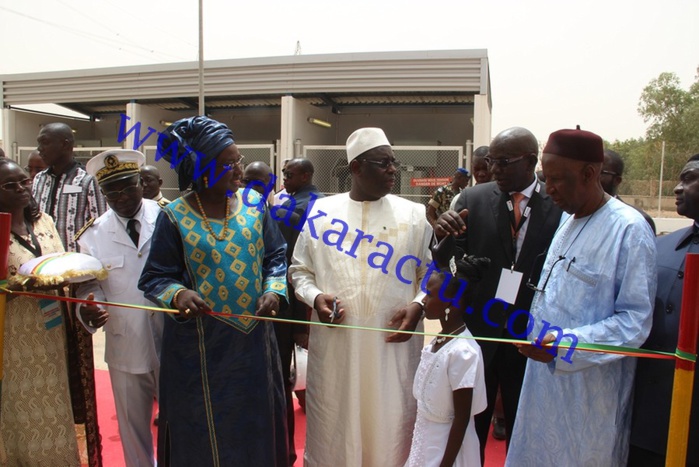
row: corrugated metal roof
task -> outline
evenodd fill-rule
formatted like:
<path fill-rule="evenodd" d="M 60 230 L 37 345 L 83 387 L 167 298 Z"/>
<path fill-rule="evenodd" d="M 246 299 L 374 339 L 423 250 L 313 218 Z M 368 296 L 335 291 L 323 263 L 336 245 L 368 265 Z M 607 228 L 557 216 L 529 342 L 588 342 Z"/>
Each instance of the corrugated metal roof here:
<path fill-rule="evenodd" d="M 225 108 L 279 106 L 281 96 L 292 95 L 316 105 L 460 105 L 473 103 L 473 95 L 487 90 L 489 81 L 486 50 L 460 50 L 452 51 L 407 52 L 316 55 L 230 60 L 207 62 L 205 70 L 205 92 L 207 108 Z M 56 103 L 92 114 L 123 112 L 127 102 L 134 100 L 169 110 L 195 109 L 198 90 L 197 62 L 14 75 L 3 76 L 3 104 L 7 106 L 40 103 Z"/>

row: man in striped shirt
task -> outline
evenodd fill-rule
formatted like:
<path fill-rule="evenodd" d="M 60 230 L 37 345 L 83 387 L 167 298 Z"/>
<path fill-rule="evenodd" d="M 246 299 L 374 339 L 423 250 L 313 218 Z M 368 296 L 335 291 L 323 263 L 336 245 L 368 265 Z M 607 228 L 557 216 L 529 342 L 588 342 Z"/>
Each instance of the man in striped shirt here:
<path fill-rule="evenodd" d="M 106 211 L 106 204 L 95 179 L 85 171 L 79 162 L 75 160 L 73 152 L 74 140 L 72 129 L 64 123 L 50 123 L 43 126 L 37 138 L 39 154 L 49 167 L 37 174 L 34 180 L 32 192 L 41 209 L 53 218 L 62 241 L 67 251 L 80 251 L 74 236 L 89 219 L 98 217 Z"/>

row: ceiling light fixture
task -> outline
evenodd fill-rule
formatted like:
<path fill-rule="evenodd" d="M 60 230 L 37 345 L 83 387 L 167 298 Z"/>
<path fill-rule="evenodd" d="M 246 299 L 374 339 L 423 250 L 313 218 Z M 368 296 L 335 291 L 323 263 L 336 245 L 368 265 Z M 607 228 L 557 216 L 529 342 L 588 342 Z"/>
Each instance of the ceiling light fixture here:
<path fill-rule="evenodd" d="M 309 123 L 317 125 L 326 128 L 331 128 L 332 124 L 329 122 L 311 117 L 310 116 L 307 120 Z"/>

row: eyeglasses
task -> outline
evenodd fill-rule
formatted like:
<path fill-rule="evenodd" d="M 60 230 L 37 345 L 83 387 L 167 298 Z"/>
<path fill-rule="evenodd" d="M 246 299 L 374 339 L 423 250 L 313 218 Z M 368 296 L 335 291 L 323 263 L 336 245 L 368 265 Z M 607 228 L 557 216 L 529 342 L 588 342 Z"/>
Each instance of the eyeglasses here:
<path fill-rule="evenodd" d="M 222 167 L 226 170 L 233 170 L 233 168 L 238 167 L 242 167 L 243 161 L 245 158 L 245 156 L 241 155 L 240 154 L 240 158 L 236 161 L 228 164 L 224 164 Z"/>
<path fill-rule="evenodd" d="M 287 171 L 282 171 L 283 177 L 284 178 L 291 178 L 296 175 L 298 174 L 296 173 L 295 173 Z"/>
<path fill-rule="evenodd" d="M 129 196 L 133 194 L 136 194 L 141 185 L 136 184 L 127 187 L 119 191 L 113 191 L 104 193 L 105 198 L 110 201 L 115 201 L 119 199 L 123 195 Z"/>
<path fill-rule="evenodd" d="M 538 288 L 536 284 L 532 282 L 533 274 L 537 264 L 541 257 L 543 262 L 546 258 L 548 250 L 536 256 L 533 264 L 526 285 L 529 288 L 537 292 L 544 293 L 554 268 L 558 263 L 567 259 L 566 256 L 560 255 L 554 262 L 551 266 L 544 282 L 541 288 Z M 568 271 L 571 264 L 575 262 L 576 258 L 573 257 L 568 266 Z"/>
<path fill-rule="evenodd" d="M 375 165 L 379 167 L 384 170 L 386 170 L 391 166 L 397 170 L 400 169 L 401 165 L 400 161 L 394 160 L 384 159 L 380 161 L 371 160 L 367 159 L 361 159 L 360 162 L 367 162 Z"/>
<path fill-rule="evenodd" d="M 28 178 L 20 181 L 8 182 L 1 185 L 0 186 L 3 190 L 10 191 L 16 191 L 20 186 L 25 189 L 32 188 L 32 179 Z"/>
<path fill-rule="evenodd" d="M 497 158 L 495 159 L 488 156 L 484 157 L 484 160 L 489 167 L 496 165 L 502 168 L 520 161 L 525 157 L 530 154 L 526 154 L 521 156 L 512 158 Z"/>
<path fill-rule="evenodd" d="M 620 175 L 616 173 L 611 171 L 602 170 L 601 173 L 602 174 L 616 176 Z"/>

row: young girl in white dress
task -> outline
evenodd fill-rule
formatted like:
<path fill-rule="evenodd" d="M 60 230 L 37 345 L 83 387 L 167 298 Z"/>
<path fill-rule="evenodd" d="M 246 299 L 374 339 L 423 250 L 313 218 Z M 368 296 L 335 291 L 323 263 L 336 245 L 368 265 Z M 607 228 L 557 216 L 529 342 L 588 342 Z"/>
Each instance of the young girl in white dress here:
<path fill-rule="evenodd" d="M 436 337 L 423 350 L 413 386 L 413 394 L 419 404 L 410 454 L 406 466 L 415 467 L 443 466 L 481 467 L 479 442 L 475 429 L 473 416 L 485 410 L 487 404 L 484 379 L 484 364 L 480 348 L 465 325 L 463 316 L 478 283 L 489 263 L 487 258 L 465 257 L 457 248 L 458 253 L 446 260 L 447 267 L 432 274 L 427 284 L 427 295 L 423 302 L 426 319 L 440 319 L 442 326 L 441 333 L 455 337 Z M 441 250 L 454 242 L 443 242 L 436 248 Z M 435 261 L 439 264 L 439 252 L 444 256 L 444 251 L 435 251 Z M 466 281 L 468 285 L 463 291 L 459 281 Z"/>

